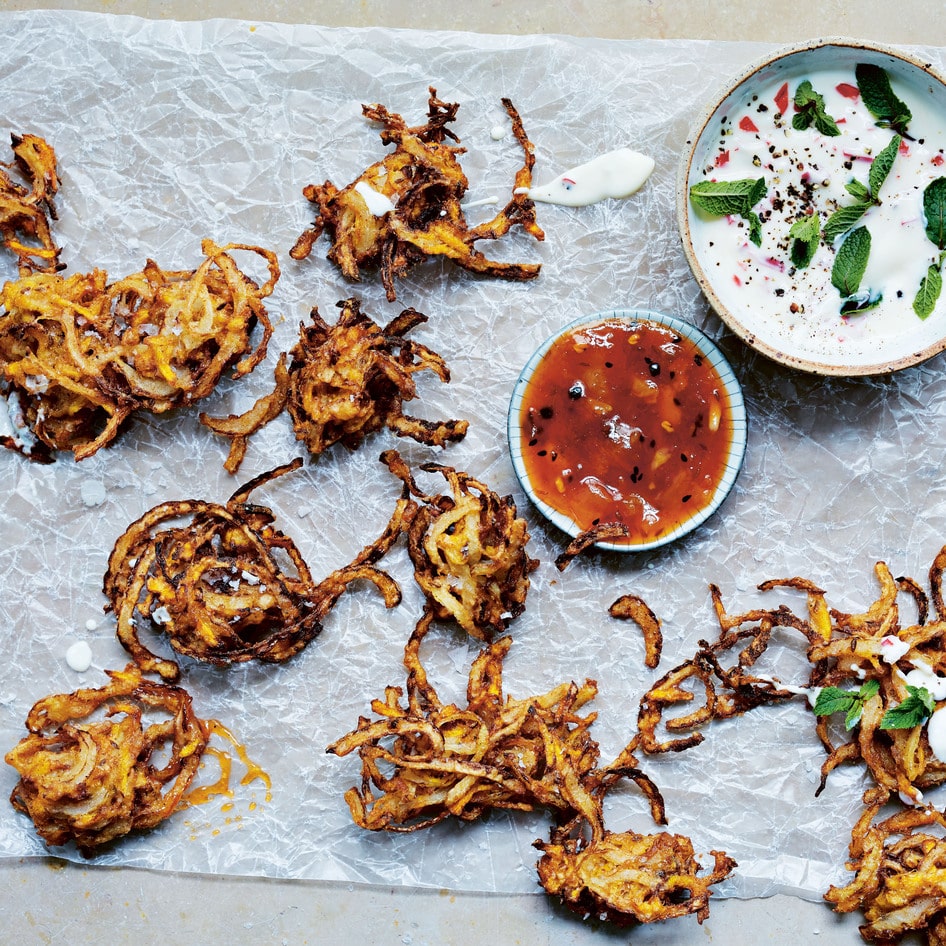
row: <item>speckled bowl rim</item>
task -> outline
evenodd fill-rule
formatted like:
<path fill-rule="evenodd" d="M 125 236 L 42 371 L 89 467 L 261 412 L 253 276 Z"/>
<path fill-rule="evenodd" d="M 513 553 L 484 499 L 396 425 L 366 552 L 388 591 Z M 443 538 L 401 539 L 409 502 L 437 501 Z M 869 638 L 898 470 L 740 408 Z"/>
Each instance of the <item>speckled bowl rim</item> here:
<path fill-rule="evenodd" d="M 714 310 L 728 327 L 749 346 L 771 359 L 786 366 L 818 375 L 848 377 L 888 374 L 924 362 L 946 349 L 946 331 L 942 338 L 922 349 L 895 359 L 862 365 L 848 365 L 821 362 L 784 351 L 759 338 L 755 332 L 743 324 L 719 299 L 695 252 L 690 231 L 690 214 L 688 190 L 691 168 L 703 134 L 725 100 L 760 71 L 794 55 L 828 47 L 845 47 L 899 60 L 919 70 L 946 89 L 946 80 L 927 62 L 908 52 L 874 42 L 841 37 L 829 37 L 781 47 L 752 63 L 725 85 L 703 110 L 691 127 L 678 168 L 676 186 L 676 205 L 678 229 L 688 264 L 703 293 Z"/>
<path fill-rule="evenodd" d="M 743 464 L 747 445 L 748 421 L 742 388 L 729 363 L 715 343 L 698 328 L 678 317 L 650 310 L 623 308 L 600 312 L 574 320 L 546 339 L 536 350 L 521 371 L 513 388 L 507 415 L 507 435 L 509 451 L 515 473 L 520 485 L 533 505 L 555 526 L 573 538 L 580 534 L 580 529 L 575 522 L 540 499 L 533 490 L 527 474 L 520 444 L 520 418 L 525 389 L 538 364 L 558 340 L 578 329 L 617 320 L 629 322 L 649 321 L 671 329 L 692 342 L 716 370 L 719 375 L 730 403 L 731 431 L 731 445 L 723 475 L 710 503 L 671 532 L 654 540 L 637 543 L 598 542 L 596 548 L 625 553 L 646 551 L 664 546 L 695 530 L 717 511 L 732 490 Z"/>

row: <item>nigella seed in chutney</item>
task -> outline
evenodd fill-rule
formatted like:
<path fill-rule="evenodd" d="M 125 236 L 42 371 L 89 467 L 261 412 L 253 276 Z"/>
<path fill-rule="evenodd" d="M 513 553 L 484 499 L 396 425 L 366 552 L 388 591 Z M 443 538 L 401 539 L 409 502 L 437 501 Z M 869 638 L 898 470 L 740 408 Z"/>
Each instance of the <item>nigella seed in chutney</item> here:
<path fill-rule="evenodd" d="M 731 443 L 731 408 L 720 377 L 690 340 L 653 320 L 610 318 L 571 330 L 554 341 L 525 384 L 520 417 L 522 458 L 532 491 L 539 500 L 566 516 L 582 531 L 598 521 L 623 522 L 629 529 L 628 543 L 649 542 L 673 530 L 709 505 L 724 474 Z M 540 429 L 529 423 L 537 413 L 544 419 Z"/>

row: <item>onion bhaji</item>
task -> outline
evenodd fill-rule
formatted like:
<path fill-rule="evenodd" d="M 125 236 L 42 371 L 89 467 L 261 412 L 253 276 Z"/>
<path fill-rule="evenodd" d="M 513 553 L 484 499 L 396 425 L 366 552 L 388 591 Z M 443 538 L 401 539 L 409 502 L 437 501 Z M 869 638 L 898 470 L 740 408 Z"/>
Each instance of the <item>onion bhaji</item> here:
<path fill-rule="evenodd" d="M 357 750 L 362 764 L 362 787 L 349 790 L 345 797 L 356 824 L 365 829 L 410 832 L 435 824 L 452 815 L 469 822 L 491 808 L 530 810 L 539 806 L 567 809 L 559 787 L 561 767 L 566 764 L 579 778 L 592 771 L 598 760 L 598 748 L 588 732 L 595 715 L 580 716 L 578 711 L 596 695 L 596 683 L 563 684 L 540 696 L 520 700 L 502 696 L 502 666 L 512 638 L 504 637 L 485 647 L 473 663 L 469 677 L 466 708 L 442 703 L 419 658 L 420 646 L 434 619 L 428 608 L 405 647 L 404 664 L 407 671 L 407 701 L 401 705 L 402 688 L 386 687 L 384 699 L 371 701 L 377 721 L 359 718 L 357 729 L 331 744 L 326 751 L 342 757 Z"/>
<path fill-rule="evenodd" d="M 350 449 L 356 449 L 367 435 L 385 428 L 425 444 L 442 447 L 465 436 L 469 423 L 464 420 L 429 422 L 403 414 L 403 402 L 417 397 L 414 373 L 431 369 L 444 383 L 451 379 L 445 360 L 425 346 L 405 338 L 406 333 L 428 319 L 414 309 L 406 309 L 382 328 L 361 310 L 358 300 L 352 298 L 338 303 L 343 312 L 334 326 L 325 322 L 313 307 L 310 325 L 300 324 L 300 339 L 290 352 L 288 369 L 284 356 L 276 366 L 276 388 L 240 417 L 212 418 L 203 413 L 200 420 L 213 431 L 231 438 L 231 450 L 225 466 L 230 473 L 238 471 L 250 436 L 288 407 L 296 436 L 316 456 L 339 441 Z"/>
<path fill-rule="evenodd" d="M 946 817 L 924 801 L 924 792 L 946 782 L 946 761 L 935 754 L 931 731 L 942 727 L 946 705 L 946 605 L 943 594 L 946 545 L 935 557 L 929 571 L 929 594 L 911 577 L 896 577 L 882 560 L 874 566 L 880 594 L 863 612 L 850 613 L 829 607 L 825 592 L 812 581 L 799 577 L 762 582 L 760 591 L 787 587 L 805 594 L 807 614 L 800 616 L 784 605 L 732 614 L 726 610 L 718 587 L 710 586 L 721 635 L 713 644 L 701 640 L 697 654 L 663 676 L 641 700 L 638 722 L 640 747 L 647 752 L 680 751 L 702 742 L 701 727 L 714 720 L 728 718 L 765 704 L 806 694 L 816 717 L 816 730 L 827 754 L 816 795 L 823 791 L 831 771 L 845 763 L 863 763 L 875 784 L 864 795 L 864 811 L 852 834 L 849 868 L 856 876 L 846 887 L 832 887 L 824 897 L 841 913 L 861 909 L 868 922 L 859 929 L 866 942 L 893 944 L 909 933 L 921 933 L 929 945 L 946 944 Z M 801 632 L 811 673 L 803 685 L 783 685 L 776 678 L 752 671 L 778 627 Z M 903 601 L 917 618 L 913 623 L 900 617 Z M 668 718 L 671 708 L 687 707 L 686 714 Z M 725 666 L 727 655 L 738 652 L 735 662 Z M 658 729 L 662 726 L 670 738 L 662 739 Z M 935 834 L 916 830 L 932 826 Z M 886 806 L 893 812 L 880 818 Z"/>
<path fill-rule="evenodd" d="M 808 579 L 794 578 L 763 581 L 759 589 L 791 588 L 805 593 L 807 614 L 801 617 L 784 605 L 728 614 L 717 586 L 710 588 L 721 633 L 714 643 L 701 642 L 697 654 L 663 676 L 641 700 L 638 723 L 644 750 L 650 752 L 677 751 L 702 742 L 700 727 L 713 720 L 739 715 L 757 706 L 789 699 L 802 693 L 815 697 L 828 688 L 844 709 L 851 711 L 845 741 L 835 744 L 831 722 L 832 713 L 814 704 L 817 732 L 828 755 L 822 767 L 821 792 L 831 771 L 841 764 L 861 761 L 878 784 L 913 801 L 920 801 L 924 789 L 946 782 L 946 763 L 931 752 L 926 723 L 946 700 L 938 699 L 909 727 L 895 722 L 896 709 L 912 698 L 910 693 L 946 674 L 946 609 L 941 592 L 946 549 L 937 556 L 930 570 L 930 583 L 935 610 L 930 621 L 929 597 L 912 578 L 895 578 L 883 561 L 874 566 L 881 593 L 864 613 L 850 614 L 828 607 L 824 591 Z M 784 686 L 770 676 L 752 673 L 752 666 L 766 650 L 777 627 L 797 631 L 805 638 L 811 671 L 802 686 Z M 918 623 L 904 625 L 900 619 L 900 595 L 905 595 L 918 616 Z M 692 705 L 695 695 L 692 686 L 703 696 L 697 707 L 681 717 L 664 718 L 670 707 Z M 657 732 L 661 723 L 669 734 L 687 734 L 663 742 Z M 724 666 L 724 655 L 738 652 L 735 664 Z M 853 684 L 858 690 L 844 689 L 841 684 Z"/>
<path fill-rule="evenodd" d="M 621 925 L 655 922 L 692 914 L 702 923 L 709 914 L 710 887 L 726 878 L 737 865 L 724 851 L 711 851 L 714 862 L 711 872 L 700 874 L 703 869 L 696 857 L 691 838 L 666 831 L 643 835 L 633 831 L 614 833 L 597 826 L 597 831 L 590 841 L 583 837 L 569 836 L 567 832 L 553 831 L 551 842 L 536 843 L 544 851 L 537 865 L 541 886 L 575 912 Z"/>
<path fill-rule="evenodd" d="M 512 496 L 501 497 L 473 477 L 446 466 L 426 464 L 421 467 L 425 472 L 440 472 L 450 485 L 451 495 L 426 495 L 419 489 L 407 465 L 395 450 L 383 452 L 381 459 L 404 484 L 405 490 L 423 502 L 407 526 L 408 550 L 414 566 L 415 577 L 436 617 L 455 620 L 470 636 L 486 641 L 506 630 L 510 621 L 523 612 L 530 583 L 529 576 L 539 562 L 529 557 L 526 548 L 529 537 L 526 521 L 519 517 Z"/>
<path fill-rule="evenodd" d="M 573 908 L 620 922 L 649 922 L 695 912 L 702 921 L 708 910 L 709 886 L 727 876 L 736 863 L 717 851 L 714 871 L 702 877 L 689 839 L 675 835 L 612 834 L 603 828 L 604 794 L 622 777 L 635 782 L 649 802 L 652 816 L 658 824 L 666 823 L 663 800 L 655 784 L 638 768 L 633 741 L 610 767 L 598 768 L 599 748 L 589 731 L 596 714 L 578 713 L 597 693 L 595 681 L 562 684 L 540 696 L 518 699 L 503 695 L 502 668 L 512 640 L 507 636 L 486 645 L 470 668 L 466 707 L 443 703 L 429 680 L 419 656 L 420 645 L 435 618 L 428 608 L 405 647 L 407 697 L 400 687 L 387 687 L 384 699 L 371 702 L 376 721 L 361 716 L 356 729 L 330 745 L 327 752 L 342 756 L 358 751 L 362 769 L 361 784 L 344 795 L 355 823 L 365 829 L 407 833 L 429 827 L 452 815 L 469 822 L 491 809 L 548 810 L 559 820 L 549 843 L 535 842 L 544 852 L 538 865 L 539 881 L 548 892 Z"/>
<path fill-rule="evenodd" d="M 536 223 L 534 203 L 518 190 L 530 188 L 535 157 L 518 113 L 509 98 L 502 101 L 526 160 L 517 172 L 510 202 L 491 220 L 470 228 L 460 205 L 469 185 L 456 157 L 466 150 L 446 141 L 460 142 L 448 125 L 455 120 L 459 105 L 438 100 L 435 88 L 429 88 L 428 121 L 422 126 L 408 127 L 401 116 L 378 104 L 363 106 L 364 116 L 383 125 L 382 143 L 395 145 L 395 150 L 365 170 L 355 181 L 340 190 L 330 181 L 305 187 L 303 194 L 319 210 L 313 226 L 301 235 L 289 254 L 298 261 L 307 257 L 324 229 L 333 241 L 328 256 L 348 279 L 358 282 L 362 267 L 377 266 L 389 301 L 396 299 L 395 281 L 421 260 L 433 256 L 444 256 L 471 272 L 522 282 L 538 275 L 539 265 L 498 262 L 487 258 L 473 246 L 479 240 L 500 238 L 517 224 L 541 242 L 545 235 Z"/>
<path fill-rule="evenodd" d="M 18 135 L 14 133 L 11 137 L 14 162 L 0 165 L 0 241 L 17 256 L 20 277 L 35 272 L 53 273 L 62 268 L 59 258 L 61 251 L 54 241 L 51 233 L 50 218 L 57 219 L 53 199 L 60 188 L 55 151 L 42 137 L 30 134 Z M 25 183 L 18 183 L 3 169 L 16 170 Z"/>
<path fill-rule="evenodd" d="M 280 273 L 275 253 L 245 244 L 217 245 L 206 239 L 201 246 L 206 259 L 193 271 L 164 271 L 149 259 L 142 271 L 110 284 L 102 270 L 67 277 L 38 272 L 5 284 L 0 292 L 0 393 L 5 394 L 11 421 L 20 435 L 0 436 L 0 443 L 37 461 L 49 462 L 54 451 L 71 450 L 78 461 L 90 456 L 117 437 L 120 427 L 136 410 L 162 413 L 209 396 L 223 373 L 233 366 L 235 379 L 251 372 L 264 356 L 272 329 L 262 300 L 271 293 Z M 239 269 L 229 252 L 243 249 L 262 256 L 268 267 L 269 279 L 259 286 Z M 256 344 L 250 340 L 257 325 L 263 328 Z"/>
<path fill-rule="evenodd" d="M 274 517 L 270 508 L 250 502 L 250 494 L 260 486 L 302 465 L 301 458 L 259 476 L 237 490 L 225 505 L 197 500 L 169 501 L 154 507 L 129 526 L 114 544 L 103 583 L 108 609 L 116 613 L 118 639 L 142 669 L 155 672 L 173 682 L 181 673 L 177 663 L 154 655 L 140 640 L 137 620 L 144 617 L 158 633 L 164 633 L 175 652 L 210 664 L 225 665 L 252 660 L 283 662 L 297 654 L 321 632 L 321 622 L 351 582 L 362 579 L 375 583 L 389 608 L 400 602 L 400 589 L 386 573 L 373 566 L 400 535 L 409 502 L 401 500 L 385 533 L 350 562 L 317 584 L 293 540 L 273 527 Z"/>
<path fill-rule="evenodd" d="M 133 831 L 151 829 L 170 816 L 179 805 L 193 780 L 210 735 L 205 723 L 194 714 L 190 695 L 180 687 L 144 680 L 139 669 L 130 664 L 124 671 L 108 671 L 111 683 L 98 689 L 80 689 L 72 693 L 45 697 L 32 707 L 25 722 L 29 732 L 4 758 L 20 775 L 10 799 L 14 807 L 31 818 L 39 834 L 50 847 L 73 841 L 86 857 L 103 845 Z"/>
<path fill-rule="evenodd" d="M 946 944 L 946 840 L 943 836 L 946 820 L 941 812 L 931 806 L 902 808 L 878 821 L 878 816 L 890 797 L 887 789 L 877 786 L 867 791 L 864 798 L 865 808 L 852 832 L 848 869 L 856 874 L 844 887 L 831 886 L 824 898 L 838 912 L 851 912 L 861 908 L 867 922 L 860 926 L 861 937 L 868 943 L 894 944 L 909 933 L 922 933 L 929 946 Z M 925 827 L 934 827 L 935 834 L 917 830 Z"/>

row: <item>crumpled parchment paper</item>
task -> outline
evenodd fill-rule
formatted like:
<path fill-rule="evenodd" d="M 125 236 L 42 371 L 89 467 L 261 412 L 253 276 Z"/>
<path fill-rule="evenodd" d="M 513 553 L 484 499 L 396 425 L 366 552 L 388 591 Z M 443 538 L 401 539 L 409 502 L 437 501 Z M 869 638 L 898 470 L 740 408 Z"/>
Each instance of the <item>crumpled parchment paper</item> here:
<path fill-rule="evenodd" d="M 279 252 L 284 274 L 267 306 L 277 329 L 266 363 L 237 384 L 227 380 L 202 407 L 215 415 L 244 409 L 272 384 L 272 367 L 314 305 L 333 320 L 335 302 L 355 293 L 379 323 L 412 305 L 431 318 L 411 335 L 444 355 L 454 375 L 449 386 L 422 374 L 416 412 L 429 418 L 468 417 L 467 440 L 440 453 L 379 433 L 354 454 L 339 448 L 254 494 L 295 540 L 318 578 L 347 561 L 382 529 L 400 489 L 377 456 L 396 445 L 413 465 L 441 459 L 514 496 L 532 528 L 532 554 L 541 559 L 524 615 L 514 622 L 504 688 L 519 698 L 570 680 L 597 679 L 595 732 L 607 762 L 634 732 L 638 701 L 650 682 L 717 632 L 706 585 L 716 582 L 733 612 L 770 600 L 754 589 L 762 579 L 802 575 L 822 584 L 835 608 L 863 610 L 877 594 L 871 568 L 878 559 L 921 580 L 946 536 L 942 451 L 946 401 L 942 356 L 897 376 L 855 381 L 817 379 L 780 368 L 744 348 L 710 312 L 686 266 L 674 220 L 674 177 L 691 122 L 714 89 L 770 48 L 760 44 L 603 40 L 340 29 L 224 21 L 177 23 L 53 11 L 0 17 L 4 124 L 45 136 L 59 152 L 62 186 L 56 230 L 69 273 L 104 267 L 114 279 L 139 269 L 148 256 L 171 270 L 198 265 L 200 238 L 258 243 Z M 270 800 L 259 780 L 242 786 L 236 764 L 232 797 L 185 810 L 148 835 L 127 838 L 93 861 L 98 864 L 503 892 L 536 890 L 534 839 L 547 836 L 547 815 L 497 814 L 470 825 L 447 823 L 410 836 L 369 834 L 353 826 L 342 795 L 358 778 L 358 759 L 327 756 L 324 747 L 352 727 L 386 685 L 403 685 L 402 648 L 421 608 L 406 552 L 399 546 L 386 562 L 404 590 L 404 603 L 388 613 L 370 587 L 348 593 L 329 618 L 322 635 L 289 664 L 215 669 L 185 660 L 182 680 L 201 715 L 224 721 L 273 780 Z M 579 316 L 626 305 L 670 311 L 695 322 L 720 342 L 744 387 L 750 416 L 749 451 L 737 486 L 720 511 L 695 534 L 662 551 L 637 555 L 586 555 L 561 575 L 551 563 L 566 539 L 531 510 L 515 479 L 505 445 L 506 404 L 520 368 L 544 337 Z M 0 672 L 0 747 L 18 741 L 29 706 L 45 694 L 104 683 L 103 670 L 126 664 L 100 589 L 109 549 L 128 524 L 159 501 L 181 497 L 224 501 L 240 483 L 300 454 L 285 416 L 255 437 L 238 477 L 224 473 L 225 443 L 200 426 L 193 410 L 137 419 L 117 443 L 78 465 L 67 456 L 44 468 L 6 451 L 0 457 L 0 626 L 6 659 Z M 536 147 L 538 184 L 603 152 L 626 145 L 656 158 L 655 174 L 635 198 L 576 210 L 539 205 L 544 244 L 517 233 L 483 249 L 499 258 L 542 262 L 540 278 L 524 285 L 484 280 L 437 261 L 414 269 L 390 305 L 376 279 L 347 285 L 326 258 L 323 238 L 308 261 L 294 263 L 287 251 L 313 217 L 301 187 L 328 179 L 343 187 L 383 153 L 377 129 L 361 116 L 361 103 L 381 102 L 415 124 L 424 118 L 428 86 L 462 105 L 454 129 L 462 139 L 470 200 L 507 196 L 521 155 L 511 133 L 496 142 L 489 130 L 506 122 L 499 98 L 511 96 Z M 722 847 L 740 863 L 718 894 L 739 897 L 788 893 L 814 900 L 843 877 L 846 848 L 865 782 L 856 767 L 834 772 L 820 800 L 813 797 L 823 754 L 801 700 L 714 727 L 696 750 L 642 762 L 665 794 L 671 830 L 691 835 L 699 852 Z M 462 700 L 476 645 L 443 626 L 429 635 L 422 656 L 443 699 Z M 643 644 L 633 626 L 607 617 L 609 603 L 628 591 L 642 595 L 664 622 L 664 658 L 656 674 L 643 668 Z M 26 819 L 4 804 L 0 806 L 0 856 L 20 857 L 47 853 Z M 630 786 L 610 794 L 605 814 L 611 830 L 652 828 L 643 798 Z M 785 637 L 767 665 L 788 681 L 807 675 L 799 639 Z M 80 639 L 92 645 L 94 667 L 80 676 L 64 662 L 67 648 Z M 2 766 L 0 794 L 10 793 L 16 774 Z M 473 224 L 495 212 L 485 205 L 468 211 Z M 941 49 L 922 53 L 941 67 Z"/>

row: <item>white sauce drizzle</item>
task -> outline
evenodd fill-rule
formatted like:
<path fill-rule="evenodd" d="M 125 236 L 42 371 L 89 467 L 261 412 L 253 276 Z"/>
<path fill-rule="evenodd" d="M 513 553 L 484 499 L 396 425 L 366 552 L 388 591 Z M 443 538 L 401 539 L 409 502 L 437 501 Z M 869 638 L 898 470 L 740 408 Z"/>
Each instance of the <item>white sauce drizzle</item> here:
<path fill-rule="evenodd" d="M 65 657 L 68 666 L 73 670 L 81 673 L 87 671 L 91 665 L 92 659 L 92 652 L 88 643 L 84 641 L 79 641 L 74 643 L 67 649 Z"/>
<path fill-rule="evenodd" d="M 926 688 L 933 698 L 938 701 L 946 699 L 946 678 L 935 673 L 930 665 L 918 659 L 912 659 L 915 668 L 902 675 L 906 683 L 911 686 Z"/>
<path fill-rule="evenodd" d="M 623 148 L 597 157 L 591 161 L 567 171 L 551 182 L 541 187 L 517 188 L 514 193 L 523 193 L 535 201 L 575 207 L 593 204 L 608 198 L 622 199 L 631 196 L 641 188 L 653 171 L 655 163 L 651 158 L 627 148 Z"/>
<path fill-rule="evenodd" d="M 385 214 L 394 210 L 395 206 L 389 198 L 371 187 L 363 181 L 360 181 L 355 184 L 354 189 L 364 200 L 370 213 L 377 217 L 381 217 Z"/>
<path fill-rule="evenodd" d="M 918 805 L 923 802 L 923 796 L 922 792 L 914 787 L 911 787 L 912 795 L 904 791 L 899 792 L 899 797 L 902 803 L 909 806 Z"/>
<path fill-rule="evenodd" d="M 940 761 L 946 761 L 946 708 L 941 708 L 934 711 L 927 724 L 927 736 L 933 755 Z"/>
<path fill-rule="evenodd" d="M 0 436 L 7 437 L 16 440 L 16 433 L 10 415 L 8 404 L 6 398 L 0 398 Z"/>
<path fill-rule="evenodd" d="M 888 635 L 881 639 L 880 643 L 881 649 L 881 656 L 884 662 L 892 665 L 897 663 L 898 660 L 905 655 L 911 646 L 894 635 Z"/>
<path fill-rule="evenodd" d="M 761 681 L 770 683 L 778 689 L 791 693 L 791 694 L 804 696 L 813 707 L 821 688 L 812 688 L 783 683 L 775 677 L 767 674 L 757 674 L 756 677 Z"/>
<path fill-rule="evenodd" d="M 494 196 L 462 203 L 463 210 L 470 208 L 487 205 L 495 205 L 499 203 L 499 198 Z"/>

